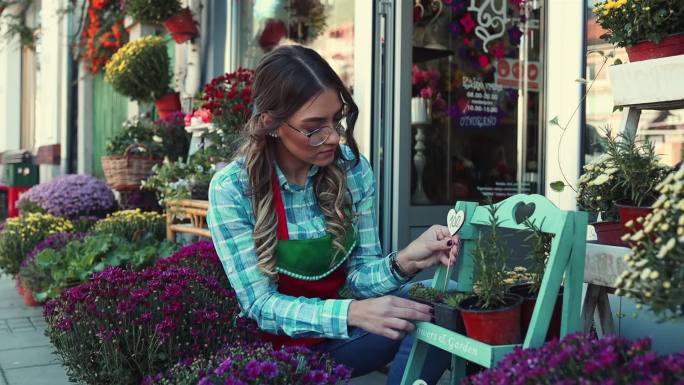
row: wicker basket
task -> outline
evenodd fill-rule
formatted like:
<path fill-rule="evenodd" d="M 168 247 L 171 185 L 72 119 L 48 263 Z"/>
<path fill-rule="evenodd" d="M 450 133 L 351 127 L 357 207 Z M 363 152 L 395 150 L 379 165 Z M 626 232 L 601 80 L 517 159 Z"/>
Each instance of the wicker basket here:
<path fill-rule="evenodd" d="M 152 157 L 151 150 L 146 146 L 142 144 L 131 144 L 126 149 L 123 155 L 105 156 L 101 158 L 104 174 L 109 186 L 118 191 L 129 191 L 138 189 L 142 180 L 146 179 L 152 175 L 152 167 L 156 164 L 161 163 L 161 159 L 156 159 Z M 139 156 L 131 155 L 131 151 L 139 148 L 144 149 L 148 156 Z"/>

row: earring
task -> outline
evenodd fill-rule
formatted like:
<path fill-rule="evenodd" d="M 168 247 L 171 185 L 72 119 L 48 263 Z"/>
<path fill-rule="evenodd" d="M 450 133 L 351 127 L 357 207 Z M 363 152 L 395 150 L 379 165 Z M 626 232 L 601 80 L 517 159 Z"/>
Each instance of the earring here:
<path fill-rule="evenodd" d="M 270 136 L 276 138 L 278 137 L 277 133 L 274 131 L 267 134 Z"/>

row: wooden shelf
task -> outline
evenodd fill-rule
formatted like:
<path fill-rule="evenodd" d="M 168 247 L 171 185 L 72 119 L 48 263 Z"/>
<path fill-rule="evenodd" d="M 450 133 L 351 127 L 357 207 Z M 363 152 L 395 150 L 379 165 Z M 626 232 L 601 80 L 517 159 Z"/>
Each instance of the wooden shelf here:
<path fill-rule="evenodd" d="M 684 108 L 684 55 L 648 60 L 632 63 L 609 66 L 609 74 L 612 86 L 615 106 L 626 106 L 637 107 L 641 109 L 675 109 Z"/>

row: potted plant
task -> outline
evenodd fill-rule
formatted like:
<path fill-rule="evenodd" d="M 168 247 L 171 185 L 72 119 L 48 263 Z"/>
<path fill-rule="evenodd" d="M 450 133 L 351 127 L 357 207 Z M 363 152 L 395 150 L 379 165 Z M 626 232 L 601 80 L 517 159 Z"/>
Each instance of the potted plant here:
<path fill-rule="evenodd" d="M 444 293 L 438 289 L 424 286 L 422 283 L 416 283 L 411 286 L 408 292 L 409 299 L 425 304 L 432 306 L 434 303 L 441 302 L 444 296 Z"/>
<path fill-rule="evenodd" d="M 684 8 L 679 0 L 642 0 L 638 1 L 618 0 L 603 0 L 595 5 L 594 12 L 598 22 L 607 32 L 600 37 L 611 43 L 625 48 L 631 62 L 663 57 L 684 54 Z"/>
<path fill-rule="evenodd" d="M 521 306 L 521 332 L 524 337 L 526 335 L 529 325 L 540 290 L 546 267 L 551 250 L 551 243 L 554 235 L 543 232 L 540 227 L 535 224 L 528 219 L 524 222 L 526 227 L 531 231 L 530 235 L 525 239 L 532 243 L 528 258 L 530 269 L 520 266 L 515 267 L 512 271 L 506 271 L 507 278 L 503 281 L 509 286 L 509 292 L 519 295 L 523 298 L 523 302 Z M 560 325 L 562 313 L 563 288 L 561 287 L 555 303 L 546 340 L 560 336 Z"/>
<path fill-rule="evenodd" d="M 458 308 L 459 303 L 469 296 L 468 294 L 456 291 L 445 293 L 442 302 L 435 303 L 434 308 L 435 318 L 436 324 L 458 333 L 465 333 L 465 329 L 462 316 Z"/>
<path fill-rule="evenodd" d="M 604 141 L 606 152 L 612 161 L 615 169 L 615 187 L 621 196 L 615 202 L 619 218 L 624 230 L 624 226 L 628 221 L 633 220 L 640 216 L 644 216 L 652 211 L 651 205 L 655 202 L 659 194 L 656 187 L 666 176 L 671 169 L 661 164 L 655 152 L 653 144 L 648 141 L 637 142 L 632 135 L 621 133 L 615 139 L 607 135 Z"/>
<path fill-rule="evenodd" d="M 199 111 L 198 116 L 203 122 L 210 121 L 213 129 L 202 135 L 212 143 L 203 149 L 211 156 L 218 156 L 226 158 L 230 158 L 236 149 L 240 133 L 251 116 L 252 106 L 252 87 L 254 79 L 254 70 L 239 67 L 237 71 L 224 74 L 213 79 L 202 91 L 202 97 L 203 105 L 200 107 L 206 111 Z"/>
<path fill-rule="evenodd" d="M 684 318 L 684 305 L 682 301 L 684 297 L 684 243 L 684 187 L 684 166 L 680 166 L 678 170 L 672 173 L 656 187 L 661 194 L 653 206 L 654 212 L 644 217 L 626 224 L 636 232 L 631 235 L 626 235 L 625 239 L 631 244 L 631 250 L 625 258 L 630 268 L 619 276 L 615 284 L 618 289 L 617 294 L 632 298 L 636 301 L 639 308 L 646 304 L 661 319 Z M 642 229 L 636 229 L 636 224 L 643 225 Z"/>
<path fill-rule="evenodd" d="M 664 356 L 660 356 L 650 349 L 650 340 L 644 339 L 632 342 L 623 337 L 609 336 L 599 339 L 588 334 L 578 333 L 567 336 L 562 340 L 548 343 L 539 348 L 517 349 L 510 353 L 495 367 L 464 379 L 461 385 L 491 385 L 508 384 L 527 385 L 550 384 L 605 384 L 622 385 L 645 384 L 679 384 L 684 376 L 684 353 L 676 353 Z"/>
<path fill-rule="evenodd" d="M 515 344 L 521 342 L 520 319 L 520 306 L 523 299 L 519 296 L 508 292 L 504 281 L 504 273 L 506 269 L 507 254 L 498 229 L 499 222 L 497 214 L 498 207 L 494 204 L 490 204 L 488 208 L 490 215 L 489 232 L 485 235 L 479 234 L 475 242 L 475 247 L 472 253 L 474 267 L 473 276 L 475 296 L 471 296 L 460 302 L 458 308 L 462 315 L 467 335 L 472 338 L 492 345 Z"/>
<path fill-rule="evenodd" d="M 166 161 L 153 167 L 151 176 L 142 182 L 141 187 L 155 191 L 162 206 L 166 200 L 188 199 L 192 198 L 192 192 L 193 186 L 207 186 L 216 171 L 215 163 L 216 159 L 208 156 L 205 152 L 199 151 L 192 155 L 187 163 L 180 159 L 176 162 Z M 195 187 L 195 197 L 199 197 L 198 193 L 203 189 L 200 187 Z"/>
<path fill-rule="evenodd" d="M 128 40 L 128 32 L 124 26 L 124 21 L 125 13 L 122 9 L 123 2 L 119 1 L 86 1 L 87 8 L 84 16 L 82 20 L 83 24 L 80 35 L 76 44 L 78 51 L 78 60 L 84 64 L 86 70 L 94 74 L 99 73 L 115 52 L 123 46 Z"/>
<path fill-rule="evenodd" d="M 438 83 L 440 79 L 440 75 L 438 70 L 434 68 L 421 69 L 419 66 L 414 64 L 412 68 L 412 87 L 411 110 L 411 124 L 426 124 L 430 123 L 433 117 L 433 112 L 441 111 L 445 108 L 446 103 L 438 90 Z"/>
<path fill-rule="evenodd" d="M 650 205 L 655 201 L 657 194 L 655 187 L 667 174 L 668 168 L 660 164 L 652 144 L 647 141 L 637 142 L 633 136 L 622 132 L 613 138 L 607 129 L 601 142 L 606 153 L 584 166 L 584 172 L 580 177 L 577 190 L 577 200 L 579 208 L 599 215 L 601 220 L 592 224 L 596 231 L 599 243 L 624 246 L 621 238 L 626 231 L 624 224 L 631 219 L 645 215 L 651 210 Z M 555 191 L 562 191 L 567 184 L 560 181 L 550 184 Z"/>
<path fill-rule="evenodd" d="M 90 175 L 79 175 L 74 174 L 55 177 L 47 182 L 34 186 L 23 194 L 18 203 L 22 213 L 29 213 L 33 212 L 46 213 L 76 221 L 89 217 L 103 217 L 117 209 L 117 205 L 114 194 L 104 182 Z"/>
<path fill-rule="evenodd" d="M 170 60 L 168 56 L 166 44 L 161 37 L 149 35 L 130 42 L 117 51 L 107 63 L 105 67 L 105 79 L 118 92 L 138 102 L 150 102 L 154 101 L 160 116 L 164 117 L 181 109 L 179 93 L 172 91 L 169 85 L 171 80 Z"/>

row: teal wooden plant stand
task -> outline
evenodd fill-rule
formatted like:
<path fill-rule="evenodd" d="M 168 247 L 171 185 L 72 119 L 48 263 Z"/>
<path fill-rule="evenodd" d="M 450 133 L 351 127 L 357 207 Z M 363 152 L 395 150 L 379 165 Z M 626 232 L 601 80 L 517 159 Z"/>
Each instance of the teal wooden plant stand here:
<path fill-rule="evenodd" d="M 564 277 L 564 288 L 560 336 L 582 330 L 580 315 L 586 241 L 587 214 L 583 212 L 562 211 L 541 195 L 518 194 L 496 204 L 501 228 L 528 231 L 523 221 L 528 218 L 545 233 L 553 234 L 551 251 L 529 327 L 521 345 L 490 345 L 427 322 L 417 322 L 414 334 L 416 341 L 411 351 L 401 384 L 411 385 L 418 380 L 424 364 L 428 347 L 432 345 L 452 353 L 451 374 L 450 384 L 457 384 L 465 375 L 465 360 L 490 368 L 496 364 L 517 346 L 525 348 L 541 346 L 545 340 L 559 289 Z M 467 219 L 460 232 L 461 248 L 456 268 L 457 276 L 457 291 L 472 292 L 473 282 L 473 263 L 472 250 L 482 228 L 490 225 L 490 214 L 487 207 L 473 202 L 457 202 L 455 209 L 464 211 Z M 436 272 L 432 282 L 433 288 L 443 288 L 448 277 L 446 266 L 441 266 Z"/>

